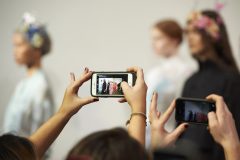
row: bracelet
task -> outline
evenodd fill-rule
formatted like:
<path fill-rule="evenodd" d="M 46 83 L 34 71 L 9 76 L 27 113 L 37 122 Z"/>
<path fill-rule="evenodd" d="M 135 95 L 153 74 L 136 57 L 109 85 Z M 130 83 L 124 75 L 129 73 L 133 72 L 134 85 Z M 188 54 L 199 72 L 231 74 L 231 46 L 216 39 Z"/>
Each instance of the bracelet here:
<path fill-rule="evenodd" d="M 143 117 L 143 119 L 144 117 L 146 121 L 147 117 L 145 113 L 139 112 L 134 112 L 136 113 L 132 113 L 130 116 L 130 118 L 131 119 L 127 120 L 126 125 L 127 126 L 130 122 L 133 116 L 134 116 L 138 115 Z"/>

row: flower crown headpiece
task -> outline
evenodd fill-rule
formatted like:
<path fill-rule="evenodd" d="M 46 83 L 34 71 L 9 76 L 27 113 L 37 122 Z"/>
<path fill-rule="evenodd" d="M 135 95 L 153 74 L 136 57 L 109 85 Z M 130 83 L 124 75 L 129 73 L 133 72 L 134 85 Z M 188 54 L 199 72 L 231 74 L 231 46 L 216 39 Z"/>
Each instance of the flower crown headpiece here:
<path fill-rule="evenodd" d="M 38 22 L 37 22 L 35 17 L 29 13 L 25 13 L 23 16 L 21 23 L 17 30 L 18 31 L 24 34 L 25 37 L 28 42 L 35 48 L 41 48 L 43 44 L 44 39 L 43 36 L 45 36 L 46 32 L 44 26 Z"/>
<path fill-rule="evenodd" d="M 191 13 L 188 18 L 188 22 L 189 22 L 195 27 L 198 29 L 203 30 L 208 34 L 214 39 L 217 40 L 220 38 L 220 30 L 219 26 L 222 22 L 222 20 L 219 16 L 217 20 L 217 21 L 209 17 L 204 15 L 199 12 L 194 11 L 194 12 Z"/>

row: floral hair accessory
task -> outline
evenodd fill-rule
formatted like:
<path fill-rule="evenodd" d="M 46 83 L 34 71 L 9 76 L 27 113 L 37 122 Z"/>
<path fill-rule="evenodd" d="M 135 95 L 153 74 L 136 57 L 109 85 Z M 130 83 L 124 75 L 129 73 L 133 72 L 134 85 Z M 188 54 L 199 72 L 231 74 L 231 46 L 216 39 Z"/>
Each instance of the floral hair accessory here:
<path fill-rule="evenodd" d="M 189 15 L 188 20 L 188 22 L 192 25 L 198 29 L 206 31 L 206 33 L 210 35 L 213 39 L 218 40 L 220 37 L 220 33 L 219 24 L 223 23 L 222 22 L 221 18 L 219 17 L 220 18 L 216 21 L 209 17 L 201 14 L 200 12 L 193 12 Z"/>
<path fill-rule="evenodd" d="M 221 2 L 216 2 L 215 5 L 215 10 L 219 12 L 225 7 L 225 4 Z"/>
<path fill-rule="evenodd" d="M 28 42 L 35 48 L 41 48 L 43 45 L 44 39 L 43 35 L 44 37 L 46 34 L 46 32 L 44 26 L 37 22 L 35 17 L 29 13 L 24 13 L 22 20 L 18 28 L 17 27 L 17 31 L 23 34 Z"/>
<path fill-rule="evenodd" d="M 229 0 L 215 0 L 215 2 L 214 7 L 217 12 L 221 12 L 225 7 L 227 5 L 227 1 Z"/>

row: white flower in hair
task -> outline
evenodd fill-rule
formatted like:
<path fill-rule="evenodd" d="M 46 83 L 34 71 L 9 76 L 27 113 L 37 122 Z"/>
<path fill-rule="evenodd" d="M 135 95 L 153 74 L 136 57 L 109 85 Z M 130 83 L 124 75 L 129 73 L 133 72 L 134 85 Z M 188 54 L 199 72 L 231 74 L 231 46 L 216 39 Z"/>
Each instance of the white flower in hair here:
<path fill-rule="evenodd" d="M 36 18 L 31 14 L 27 12 L 25 13 L 24 13 L 23 17 L 23 21 L 28 24 L 32 24 L 36 22 Z"/>

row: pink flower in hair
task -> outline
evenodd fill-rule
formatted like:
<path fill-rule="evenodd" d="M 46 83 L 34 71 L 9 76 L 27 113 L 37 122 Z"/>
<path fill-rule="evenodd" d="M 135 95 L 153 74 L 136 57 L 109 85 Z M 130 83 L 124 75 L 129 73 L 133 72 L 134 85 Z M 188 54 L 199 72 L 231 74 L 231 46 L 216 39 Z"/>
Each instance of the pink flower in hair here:
<path fill-rule="evenodd" d="M 216 2 L 215 5 L 215 7 L 216 11 L 220 12 L 225 6 L 225 4 L 220 2 Z"/>
<path fill-rule="evenodd" d="M 197 22 L 196 20 L 196 27 L 198 27 L 200 29 L 204 29 L 209 26 L 211 22 L 210 22 L 209 18 L 205 16 L 201 16 L 198 20 Z"/>
<path fill-rule="evenodd" d="M 220 35 L 220 30 L 218 25 L 219 23 L 208 17 L 204 15 L 203 15 L 199 12 L 194 12 L 190 14 L 188 20 L 191 24 L 197 28 L 205 31 L 213 38 L 217 40 L 219 39 Z"/>

